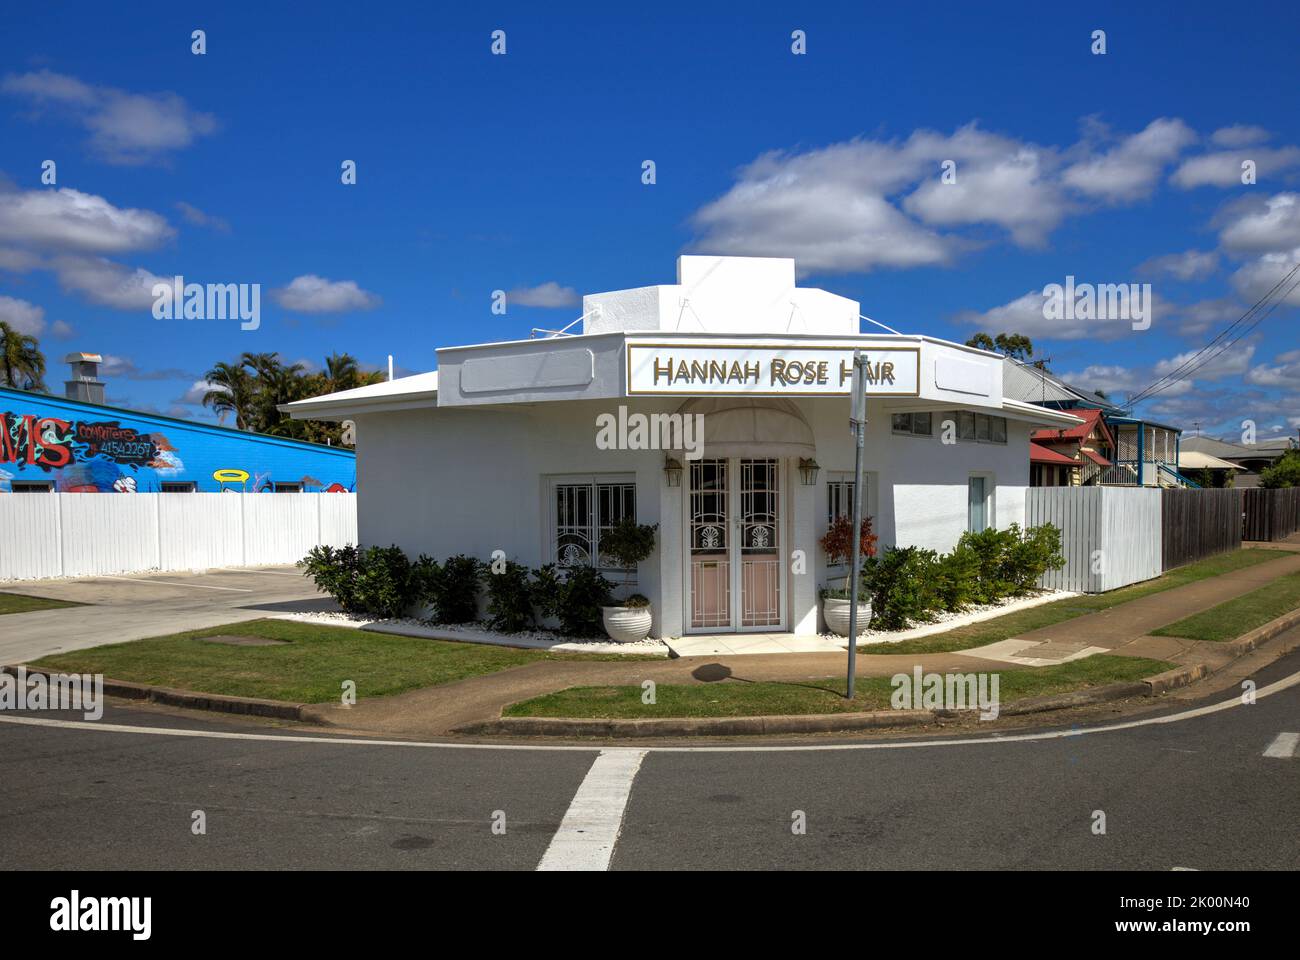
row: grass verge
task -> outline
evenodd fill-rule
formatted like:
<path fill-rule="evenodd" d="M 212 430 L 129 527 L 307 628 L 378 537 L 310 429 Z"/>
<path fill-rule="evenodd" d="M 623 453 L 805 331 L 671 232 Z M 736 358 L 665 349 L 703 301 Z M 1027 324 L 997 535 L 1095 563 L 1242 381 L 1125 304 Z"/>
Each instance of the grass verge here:
<path fill-rule="evenodd" d="M 0 592 L 0 615 L 76 606 L 82 605 L 73 602 L 43 598 L 20 594 Z"/>
<path fill-rule="evenodd" d="M 1259 589 L 1173 623 L 1151 632 L 1157 635 L 1218 642 L 1232 640 L 1300 607 L 1300 572 L 1282 578 Z"/>
<path fill-rule="evenodd" d="M 208 693 L 313 703 L 338 700 L 345 680 L 355 681 L 358 698 L 384 696 L 487 674 L 544 659 L 586 660 L 629 659 L 620 655 L 570 654 L 405 637 L 282 620 L 265 619 L 57 654 L 40 659 L 35 665 L 67 672 L 98 673 L 113 679 Z M 284 642 L 273 646 L 238 646 L 208 642 L 202 638 L 220 635 L 252 636 Z"/>
<path fill-rule="evenodd" d="M 1158 578 L 1102 594 L 1081 595 L 1009 614 L 918 639 L 888 643 L 859 644 L 858 651 L 864 653 L 914 654 L 947 652 L 972 648 L 1018 636 L 1025 633 L 1191 583 L 1232 572 L 1290 555 L 1279 551 L 1266 549 L 1248 549 L 1222 554 L 1172 570 Z"/>
<path fill-rule="evenodd" d="M 506 717 L 552 717 L 604 719 L 636 719 L 799 715 L 866 711 L 889 708 L 893 688 L 889 677 L 860 678 L 852 702 L 843 698 L 843 677 L 797 682 L 751 682 L 732 678 L 718 683 L 684 684 L 656 684 L 656 704 L 643 704 L 641 686 L 573 687 L 510 705 L 502 711 Z M 1175 665 L 1157 660 L 1100 654 L 1056 666 L 998 671 L 1000 703 L 1006 704 L 1018 699 L 1069 691 L 1116 682 L 1138 680 L 1170 669 Z"/>

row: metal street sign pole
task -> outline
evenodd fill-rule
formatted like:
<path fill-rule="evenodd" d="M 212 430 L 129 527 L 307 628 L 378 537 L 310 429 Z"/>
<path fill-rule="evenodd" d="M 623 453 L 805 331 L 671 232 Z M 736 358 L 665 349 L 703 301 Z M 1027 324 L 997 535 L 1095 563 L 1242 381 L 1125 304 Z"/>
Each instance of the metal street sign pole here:
<path fill-rule="evenodd" d="M 861 510 L 863 475 L 863 460 L 866 414 L 865 393 L 863 374 L 864 361 L 860 351 L 854 350 L 851 388 L 851 430 L 854 438 L 855 454 L 852 520 L 851 553 L 850 616 L 847 675 L 847 699 L 851 701 L 855 694 L 856 649 L 858 631 L 858 599 L 861 564 L 860 547 Z"/>

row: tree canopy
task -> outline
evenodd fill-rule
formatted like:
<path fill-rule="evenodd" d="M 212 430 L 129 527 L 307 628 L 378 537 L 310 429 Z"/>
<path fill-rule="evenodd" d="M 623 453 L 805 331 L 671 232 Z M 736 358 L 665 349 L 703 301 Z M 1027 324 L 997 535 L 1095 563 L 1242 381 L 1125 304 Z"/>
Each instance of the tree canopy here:
<path fill-rule="evenodd" d="M 36 337 L 21 333 L 6 322 L 0 320 L 0 385 L 23 390 L 43 392 L 46 388 L 44 382 L 46 362 Z"/>
<path fill-rule="evenodd" d="M 380 371 L 363 372 L 356 358 L 346 353 L 329 355 L 320 371 L 308 373 L 302 363 L 285 364 L 276 354 L 244 352 L 234 363 L 218 362 L 204 376 L 210 386 L 202 398 L 202 403 L 223 418 L 233 415 L 235 428 L 312 442 L 340 444 L 342 425 L 328 422 L 293 420 L 277 408 L 282 404 L 380 382 L 384 378 Z"/>
<path fill-rule="evenodd" d="M 990 351 L 997 352 L 1025 363 L 1033 357 L 1034 351 L 1032 340 L 1027 336 L 1017 333 L 999 333 L 994 337 L 982 331 L 975 334 L 966 341 L 966 345 Z"/>

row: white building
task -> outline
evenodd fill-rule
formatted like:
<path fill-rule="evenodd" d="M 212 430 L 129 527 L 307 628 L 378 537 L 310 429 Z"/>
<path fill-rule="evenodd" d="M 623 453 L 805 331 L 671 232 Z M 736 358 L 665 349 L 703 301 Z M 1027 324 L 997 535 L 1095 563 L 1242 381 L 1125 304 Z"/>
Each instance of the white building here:
<path fill-rule="evenodd" d="M 865 510 L 883 545 L 918 545 L 946 552 L 966 530 L 1024 522 L 1029 472 L 1029 433 L 1037 427 L 1075 424 L 1074 416 L 1004 397 L 1002 357 L 930 337 L 860 332 L 859 303 L 819 289 L 796 287 L 793 259 L 679 257 L 678 282 L 584 296 L 581 333 L 439 349 L 437 371 L 295 403 L 285 408 L 295 417 L 356 422 L 359 534 L 363 545 L 399 545 L 409 554 L 490 556 L 497 550 L 530 567 L 548 562 L 601 564 L 600 529 L 626 515 L 658 526 L 658 549 L 636 572 L 636 589 L 653 603 L 655 637 L 733 631 L 815 633 L 819 628 L 818 590 L 829 576 L 818 542 L 836 511 L 848 511 L 853 466 L 848 389 L 854 347 L 866 351 L 876 381 L 868 383 Z M 703 414 L 702 450 L 688 427 L 666 451 L 660 436 L 665 417 L 640 430 L 637 414 Z"/>

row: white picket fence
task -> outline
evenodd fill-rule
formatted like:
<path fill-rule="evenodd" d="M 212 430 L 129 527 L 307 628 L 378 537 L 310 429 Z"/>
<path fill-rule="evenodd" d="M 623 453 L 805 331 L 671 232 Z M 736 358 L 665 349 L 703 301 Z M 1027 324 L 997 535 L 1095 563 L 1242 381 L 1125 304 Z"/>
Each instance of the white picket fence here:
<path fill-rule="evenodd" d="M 356 495 L 352 493 L 158 493 L 152 494 L 24 493 L 0 495 L 0 580 L 124 573 L 152 570 L 171 571 L 294 563 L 317 544 L 340 545 L 357 542 Z"/>
<path fill-rule="evenodd" d="M 1026 497 L 1026 527 L 1032 527 L 1051 522 L 1062 531 L 1062 552 L 1066 562 L 1062 569 L 1048 572 L 1039 582 L 1042 587 L 1082 592 L 1103 592 L 1159 576 L 1162 572 L 1162 494 L 1158 488 L 1096 486 L 1092 487 L 1030 487 Z"/>

